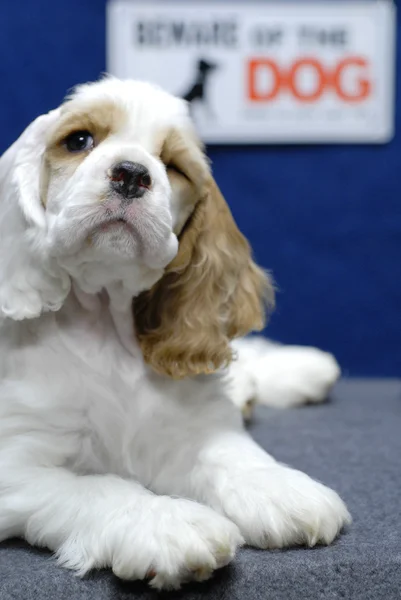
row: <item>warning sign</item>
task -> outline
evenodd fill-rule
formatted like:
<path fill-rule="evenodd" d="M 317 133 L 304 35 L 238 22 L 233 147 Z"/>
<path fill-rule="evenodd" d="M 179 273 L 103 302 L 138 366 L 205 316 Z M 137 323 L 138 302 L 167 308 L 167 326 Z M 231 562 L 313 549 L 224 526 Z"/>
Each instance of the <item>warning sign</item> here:
<path fill-rule="evenodd" d="M 209 143 L 367 142 L 383 143 L 392 138 L 394 132 L 395 6 L 390 0 L 368 0 L 343 2 L 245 3 L 197 2 L 183 3 L 113 0 L 108 5 L 108 71 L 119 77 L 150 80 L 188 101 L 202 138 Z"/>

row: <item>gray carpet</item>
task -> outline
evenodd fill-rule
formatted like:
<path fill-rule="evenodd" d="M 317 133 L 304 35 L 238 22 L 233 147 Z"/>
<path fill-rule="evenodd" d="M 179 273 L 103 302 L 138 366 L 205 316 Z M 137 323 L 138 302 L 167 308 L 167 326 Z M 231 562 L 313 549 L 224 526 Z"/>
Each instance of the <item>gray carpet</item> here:
<path fill-rule="evenodd" d="M 58 567 L 47 552 L 28 548 L 23 542 L 15 541 L 0 545 L 0 600 L 129 600 L 149 600 L 160 597 L 194 600 L 215 598 L 221 600 L 401 600 L 401 381 L 347 381 L 340 383 L 327 404 L 282 412 L 259 408 L 251 429 L 255 438 L 280 460 L 305 471 L 336 489 L 347 502 L 355 522 L 332 547 L 268 552 L 245 549 L 240 552 L 234 564 L 218 573 L 208 583 L 186 586 L 182 592 L 160 595 L 150 591 L 143 583 L 123 584 L 108 572 L 97 573 L 85 580 L 80 580 L 71 573 Z"/>

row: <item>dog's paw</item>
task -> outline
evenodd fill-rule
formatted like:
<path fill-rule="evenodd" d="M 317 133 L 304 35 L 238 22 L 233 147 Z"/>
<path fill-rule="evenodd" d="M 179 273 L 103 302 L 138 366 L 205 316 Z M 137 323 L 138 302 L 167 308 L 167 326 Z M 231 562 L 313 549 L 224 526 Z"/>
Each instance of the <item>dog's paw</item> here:
<path fill-rule="evenodd" d="M 138 514 L 133 507 L 132 512 L 116 513 L 99 539 L 86 539 L 84 534 L 65 545 L 59 553 L 59 560 L 65 566 L 76 569 L 82 574 L 93 568 L 111 567 L 115 575 L 124 580 L 148 580 L 151 587 L 161 590 L 179 589 L 183 583 L 191 581 L 202 581 L 210 578 L 214 571 L 228 564 L 233 558 L 237 549 L 244 541 L 236 525 L 210 508 L 188 500 L 165 497 L 153 497 L 148 508 Z"/>
<path fill-rule="evenodd" d="M 168 505 L 164 506 L 163 498 L 157 518 L 149 515 L 149 523 L 144 522 L 142 532 L 135 525 L 132 536 L 128 534 L 113 561 L 113 572 L 122 579 L 134 579 L 146 577 L 150 579 L 150 585 L 158 590 L 167 589 L 179 589 L 182 584 L 191 580 L 202 581 L 210 578 L 214 571 L 226 565 L 233 559 L 236 549 L 243 541 L 238 529 L 231 521 L 222 517 L 210 509 L 194 502 L 179 499 L 175 500 L 168 499 Z M 137 552 L 141 555 L 142 568 L 138 571 L 135 564 Z M 135 544 L 137 551 L 132 551 Z"/>
<path fill-rule="evenodd" d="M 309 403 L 316 403 L 324 401 L 327 397 L 331 389 L 340 377 L 341 371 L 337 362 L 332 355 L 314 348 L 293 346 L 277 346 L 257 360 L 252 369 L 254 374 L 256 389 L 256 398 L 259 403 L 279 408 L 294 407 Z"/>
<path fill-rule="evenodd" d="M 227 495 L 224 504 L 225 514 L 237 524 L 247 544 L 260 548 L 280 548 L 301 545 L 312 547 L 318 544 L 330 544 L 337 536 L 345 525 L 352 521 L 344 503 L 336 492 L 315 481 L 304 473 L 278 465 L 262 471 L 258 470 L 247 474 L 238 485 L 238 489 Z"/>

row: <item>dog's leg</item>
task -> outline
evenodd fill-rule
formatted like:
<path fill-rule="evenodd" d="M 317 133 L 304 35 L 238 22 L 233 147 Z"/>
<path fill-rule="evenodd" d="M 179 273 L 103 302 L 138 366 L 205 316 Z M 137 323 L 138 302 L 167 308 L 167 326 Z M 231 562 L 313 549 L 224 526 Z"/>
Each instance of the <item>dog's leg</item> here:
<path fill-rule="evenodd" d="M 228 404 L 226 413 L 216 397 L 214 406 L 211 402 L 195 421 L 190 410 L 187 421 L 181 415 L 180 432 L 176 432 L 175 441 L 181 460 L 164 466 L 163 471 L 154 483 L 157 491 L 185 495 L 208 505 L 226 516 L 237 524 L 247 543 L 260 548 L 274 548 L 302 544 L 310 546 L 331 543 L 350 519 L 345 505 L 336 493 L 303 473 L 278 463 L 255 443 L 239 425 L 235 426 L 228 411 L 235 411 L 235 407 Z"/>
<path fill-rule="evenodd" d="M 320 543 L 330 544 L 349 520 L 349 514 L 343 502 L 335 492 L 312 479 L 303 473 L 280 464 L 275 461 L 245 435 L 225 433 L 217 436 L 214 440 L 209 440 L 199 454 L 198 463 L 191 476 L 192 486 L 196 490 L 195 497 L 227 516 L 237 524 L 247 543 L 260 548 L 278 548 L 299 544 L 313 546 Z"/>
<path fill-rule="evenodd" d="M 340 376 L 341 370 L 333 355 L 314 348 L 298 346 L 289 346 L 272 343 L 261 337 L 256 337 L 236 341 L 232 344 L 237 355 L 237 360 L 233 362 L 229 369 L 230 394 L 234 403 L 242 409 L 251 401 L 278 408 L 287 408 L 302 405 L 308 403 L 317 403 L 325 400 Z"/>
<path fill-rule="evenodd" d="M 209 508 L 188 500 L 156 496 L 137 483 L 109 475 L 80 476 L 60 467 L 53 467 L 47 464 L 41 448 L 35 450 L 43 459 L 42 466 L 32 464 L 32 455 L 11 461 L 10 456 L 16 453 L 10 447 L 5 455 L 0 457 L 0 540 L 15 536 L 23 537 L 33 545 L 45 546 L 55 551 L 60 563 L 82 575 L 94 568 L 111 567 L 119 578 L 132 580 L 149 578 L 151 586 L 160 589 L 176 589 L 185 581 L 208 579 L 214 570 L 229 563 L 242 539 L 236 525 Z"/>

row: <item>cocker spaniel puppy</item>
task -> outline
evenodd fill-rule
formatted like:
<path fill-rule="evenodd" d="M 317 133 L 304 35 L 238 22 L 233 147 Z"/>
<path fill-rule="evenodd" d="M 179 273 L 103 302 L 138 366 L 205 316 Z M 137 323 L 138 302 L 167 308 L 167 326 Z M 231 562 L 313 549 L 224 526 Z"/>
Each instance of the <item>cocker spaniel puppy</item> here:
<path fill-rule="evenodd" d="M 148 579 L 155 589 L 175 589 L 188 580 L 203 580 L 233 559 L 236 549 L 244 543 L 263 549 L 332 542 L 350 517 L 337 493 L 269 457 L 245 432 L 240 414 L 229 398 L 232 386 L 225 368 L 233 359 L 231 340 L 263 326 L 265 307 L 273 303 L 273 290 L 266 275 L 253 263 L 248 243 L 240 233 L 216 185 L 188 117 L 187 105 L 150 84 L 107 78 L 97 83 L 78 87 L 61 107 L 35 120 L 0 161 L 0 304 L 1 316 L 0 451 L 0 540 L 16 536 L 54 551 L 60 563 L 83 574 L 94 568 L 110 567 L 122 579 Z M 249 354 L 241 367 L 249 371 Z"/>

